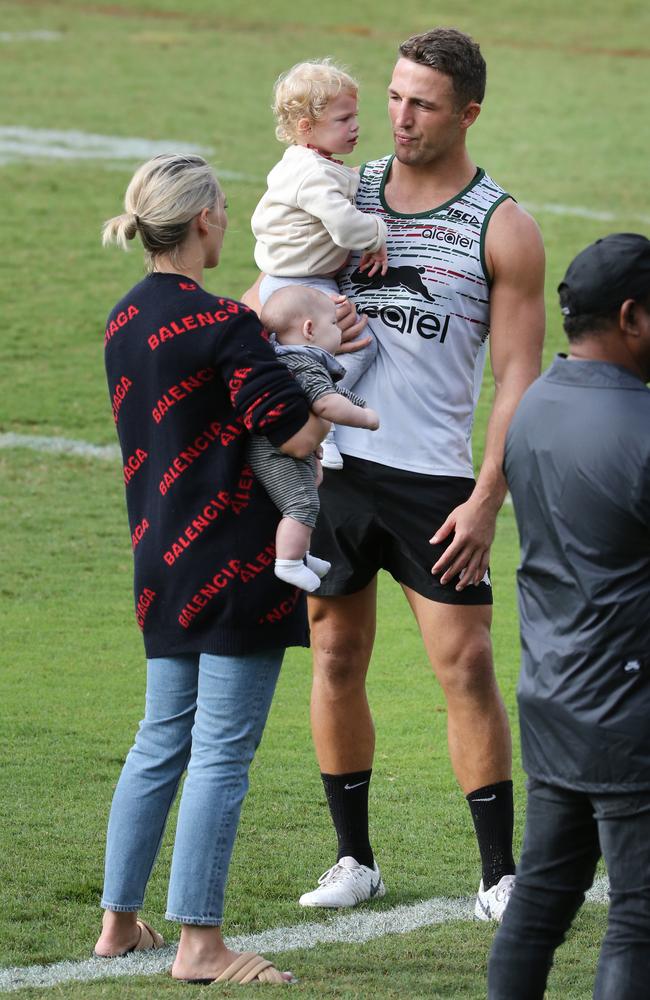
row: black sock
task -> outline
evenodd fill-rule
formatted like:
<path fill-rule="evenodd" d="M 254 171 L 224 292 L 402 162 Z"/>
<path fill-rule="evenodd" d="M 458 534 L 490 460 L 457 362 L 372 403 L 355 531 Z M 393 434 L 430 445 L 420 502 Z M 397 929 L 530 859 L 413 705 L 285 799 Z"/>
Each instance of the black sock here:
<path fill-rule="evenodd" d="M 513 781 L 502 781 L 475 790 L 466 796 L 472 815 L 482 862 L 482 874 L 484 889 L 488 889 L 498 883 L 502 876 L 515 873 L 515 865 L 512 850 L 512 843 L 514 820 L 513 793 Z"/>
<path fill-rule="evenodd" d="M 337 775 L 321 774 L 326 796 L 338 839 L 338 860 L 346 856 L 352 856 L 358 863 L 372 868 L 374 863 L 373 853 L 370 845 L 368 831 L 368 791 L 372 770 L 367 770 Z"/>

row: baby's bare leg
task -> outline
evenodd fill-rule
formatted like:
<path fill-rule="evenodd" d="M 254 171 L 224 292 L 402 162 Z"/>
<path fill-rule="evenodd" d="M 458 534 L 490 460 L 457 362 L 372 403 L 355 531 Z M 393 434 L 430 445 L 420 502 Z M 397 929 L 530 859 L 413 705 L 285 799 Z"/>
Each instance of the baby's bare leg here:
<path fill-rule="evenodd" d="M 311 537 L 312 529 L 291 517 L 285 516 L 279 523 L 276 533 L 276 557 L 282 559 L 303 559 L 308 550 Z"/>

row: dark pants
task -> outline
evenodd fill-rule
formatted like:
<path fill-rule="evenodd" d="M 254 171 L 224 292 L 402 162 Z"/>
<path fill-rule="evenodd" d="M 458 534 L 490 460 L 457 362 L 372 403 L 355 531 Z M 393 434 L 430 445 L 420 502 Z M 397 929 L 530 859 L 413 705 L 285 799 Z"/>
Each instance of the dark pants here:
<path fill-rule="evenodd" d="M 515 888 L 494 941 L 488 967 L 488 1000 L 542 1000 L 555 949 L 561 944 L 593 880 L 596 865 L 602 853 L 607 866 L 610 884 L 610 903 L 607 931 L 602 945 L 593 997 L 597 1000 L 641 1000 L 650 996 L 650 791 L 618 794 L 595 794 L 572 791 L 531 779 L 529 783 L 525 840 Z"/>

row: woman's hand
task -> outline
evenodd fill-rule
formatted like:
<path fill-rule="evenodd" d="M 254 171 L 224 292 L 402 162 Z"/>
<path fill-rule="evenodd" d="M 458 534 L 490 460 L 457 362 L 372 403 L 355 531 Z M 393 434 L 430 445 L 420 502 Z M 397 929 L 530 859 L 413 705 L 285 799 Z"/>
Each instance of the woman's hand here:
<path fill-rule="evenodd" d="M 305 459 L 314 453 L 331 428 L 330 422 L 317 416 L 314 412 L 310 412 L 307 421 L 299 431 L 281 445 L 278 449 L 284 454 L 288 454 L 295 458 Z"/>

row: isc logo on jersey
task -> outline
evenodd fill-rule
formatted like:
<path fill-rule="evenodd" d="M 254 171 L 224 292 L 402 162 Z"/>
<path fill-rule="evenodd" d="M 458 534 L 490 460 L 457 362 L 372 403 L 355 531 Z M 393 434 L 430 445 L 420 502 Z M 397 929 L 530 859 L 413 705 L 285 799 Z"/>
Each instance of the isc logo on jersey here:
<path fill-rule="evenodd" d="M 470 213 L 462 212 L 461 210 L 453 208 L 449 208 L 446 213 L 446 216 L 452 220 L 476 226 L 480 225 L 480 221 L 477 216 Z"/>

